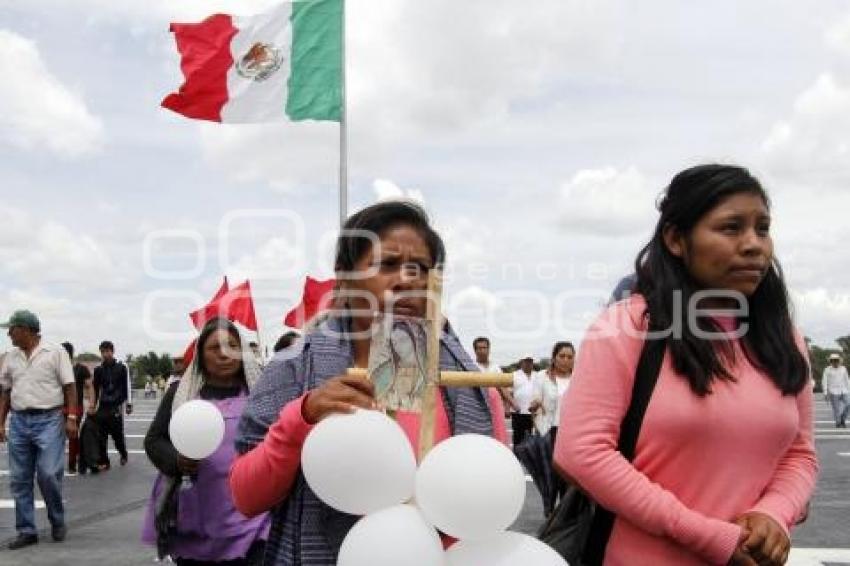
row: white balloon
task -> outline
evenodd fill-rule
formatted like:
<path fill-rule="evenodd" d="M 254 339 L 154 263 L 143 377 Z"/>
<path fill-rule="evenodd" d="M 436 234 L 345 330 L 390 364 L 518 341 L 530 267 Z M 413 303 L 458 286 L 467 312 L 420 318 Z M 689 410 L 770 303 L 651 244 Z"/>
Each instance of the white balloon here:
<path fill-rule="evenodd" d="M 416 463 L 412 448 L 404 432 L 395 421 L 378 411 L 359 410 L 352 414 L 331 416 L 321 421 L 306 438 L 301 455 L 302 470 L 310 487 L 320 499 L 330 506 L 349 514 L 363 515 L 408 501 L 413 496 L 416 467 Z"/>
<path fill-rule="evenodd" d="M 472 434 L 465 434 L 450 438 L 436 445 L 422 462 L 416 476 L 416 501 L 426 518 L 441 531 L 459 539 L 478 539 L 490 536 L 506 529 L 515 521 L 522 509 L 525 499 L 526 483 L 522 466 L 511 451 L 503 444 L 487 436 Z"/>
<path fill-rule="evenodd" d="M 205 400 L 196 399 L 188 401 L 179 406 L 172 416 L 169 425 L 169 433 L 172 443 L 179 453 L 188 458 L 199 460 L 208 457 L 218 449 L 224 436 L 225 426 L 223 416 L 215 405 Z"/>
<path fill-rule="evenodd" d="M 536 538 L 516 532 L 506 531 L 485 539 L 459 541 L 446 551 L 447 566 L 511 566 L 522 565 L 545 566 L 568 566 L 567 562 L 559 554 L 546 544 Z"/>
<path fill-rule="evenodd" d="M 411 505 L 397 505 L 368 515 L 359 520 L 349 532 L 341 546 L 336 566 L 445 566 L 445 555 L 439 535 L 433 527 L 427 523 L 419 510 Z"/>

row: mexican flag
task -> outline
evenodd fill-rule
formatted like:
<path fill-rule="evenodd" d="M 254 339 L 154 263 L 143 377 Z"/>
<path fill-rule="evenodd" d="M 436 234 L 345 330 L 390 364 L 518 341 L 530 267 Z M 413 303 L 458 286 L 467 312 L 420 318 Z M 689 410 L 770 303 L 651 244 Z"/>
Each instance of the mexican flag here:
<path fill-rule="evenodd" d="M 248 17 L 215 14 L 199 23 L 171 25 L 181 57 L 181 68 L 186 80 L 178 92 L 168 95 L 162 102 L 162 106 L 190 118 L 232 123 L 247 123 L 283 120 L 319 120 L 340 121 L 342 106 L 342 82 L 343 0 L 302 0 L 280 5 L 266 13 Z"/>

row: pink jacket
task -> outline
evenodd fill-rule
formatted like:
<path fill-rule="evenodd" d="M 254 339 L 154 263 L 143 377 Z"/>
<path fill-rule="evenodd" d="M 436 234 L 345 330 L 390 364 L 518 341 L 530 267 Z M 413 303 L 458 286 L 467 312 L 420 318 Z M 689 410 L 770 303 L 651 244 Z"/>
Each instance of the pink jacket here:
<path fill-rule="evenodd" d="M 565 397 L 555 452 L 555 464 L 618 517 L 606 552 L 605 565 L 725 565 L 736 547 L 742 530 L 730 521 L 751 510 L 768 514 L 788 530 L 802 514 L 814 488 L 818 468 L 813 440 L 812 391 L 807 387 L 796 396 L 783 396 L 774 384 L 747 360 L 739 343 L 734 343 L 735 361 L 730 371 L 737 381 L 714 381 L 712 394 L 700 398 L 691 391 L 687 381 L 672 368 L 670 357 L 666 356 L 640 432 L 633 466 L 616 449 L 621 423 L 630 401 L 632 386 L 643 339 L 645 301 L 639 295 L 608 308 L 590 328 L 580 349 L 571 386 Z"/>

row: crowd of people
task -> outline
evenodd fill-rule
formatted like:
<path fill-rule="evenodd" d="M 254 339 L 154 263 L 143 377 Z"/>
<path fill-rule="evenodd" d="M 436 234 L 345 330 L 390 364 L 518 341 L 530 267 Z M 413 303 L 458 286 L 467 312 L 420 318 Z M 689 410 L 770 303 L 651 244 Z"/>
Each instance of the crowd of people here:
<path fill-rule="evenodd" d="M 818 472 L 813 436 L 811 373 L 805 345 L 792 320 L 786 285 L 771 240 L 770 201 L 760 182 L 741 166 L 703 165 L 684 170 L 672 179 L 658 205 L 660 214 L 651 241 L 637 253 L 634 274 L 623 287 L 626 297 L 604 308 L 577 349 L 568 341 L 554 343 L 548 365 L 535 371 L 535 357 L 524 354 L 508 389 L 457 387 L 438 395 L 434 442 L 465 433 L 485 434 L 507 444 L 506 414 L 510 419 L 514 449 L 533 437 L 547 440 L 560 483 L 558 493 L 576 485 L 613 518 L 600 548 L 585 551 L 586 564 L 781 566 L 789 557 L 791 528 L 805 517 Z M 347 368 L 367 368 L 376 313 L 425 318 L 428 273 L 445 265 L 446 248 L 421 207 L 393 200 L 369 206 L 348 218 L 337 242 L 335 303 L 261 369 L 238 329 L 223 318 L 211 320 L 201 329 L 193 362 L 165 394 L 145 439 L 145 450 L 158 471 L 143 527 L 143 539 L 180 564 L 332 565 L 355 518 L 329 507 L 309 489 L 301 469 L 301 450 L 311 429 L 329 415 L 374 408 L 374 387 L 367 377 L 348 374 Z M 32 510 L 32 476 L 37 471 L 56 540 L 65 538 L 61 493 L 61 436 L 76 436 L 82 398 L 75 385 L 81 382 L 104 434 L 112 435 L 124 464 L 127 455 L 120 437 L 121 408 L 127 400 L 123 369 L 111 363 L 111 343 L 101 350 L 104 361 L 91 380 L 75 373 L 64 350 L 39 341 L 39 321 L 27 313 L 15 313 L 7 325 L 15 347 L 5 358 L 0 375 L 4 389 L 0 418 L 4 422 L 11 398 L 10 453 L 20 546 L 36 541 Z M 180 454 L 170 440 L 167 424 L 176 409 L 193 398 L 213 401 L 225 418 L 225 440 L 213 455 L 198 462 Z M 476 338 L 470 356 L 448 322 L 439 341 L 441 370 L 500 372 L 490 359 L 490 339 Z M 823 379 L 841 427 L 849 410 L 847 374 L 837 359 Z M 416 451 L 420 424 L 419 413 L 400 411 L 394 416 Z M 623 430 L 638 430 L 633 455 L 623 451 Z M 375 241 L 354 236 L 374 233 Z M 545 511 L 552 514 L 557 496 Z"/>

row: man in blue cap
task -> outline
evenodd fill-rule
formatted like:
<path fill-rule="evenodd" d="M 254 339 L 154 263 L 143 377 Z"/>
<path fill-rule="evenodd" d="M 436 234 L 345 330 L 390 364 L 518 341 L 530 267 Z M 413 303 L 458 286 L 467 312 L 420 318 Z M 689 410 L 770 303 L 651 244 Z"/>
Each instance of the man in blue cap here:
<path fill-rule="evenodd" d="M 0 443 L 9 440 L 10 487 L 15 503 L 16 528 L 19 536 L 7 545 L 12 550 L 38 543 L 35 519 L 33 477 L 37 477 L 38 484 L 47 509 L 53 540 L 59 542 L 65 540 L 66 532 L 61 488 L 64 469 L 64 440 L 77 434 L 77 419 L 75 383 L 71 361 L 64 347 L 43 341 L 40 335 L 40 321 L 31 311 L 20 310 L 13 313 L 8 322 L 0 324 L 0 328 L 8 328 L 8 334 L 14 347 L 4 356 L 0 369 Z M 4 425 L 11 406 L 11 415 L 8 436 Z"/>

